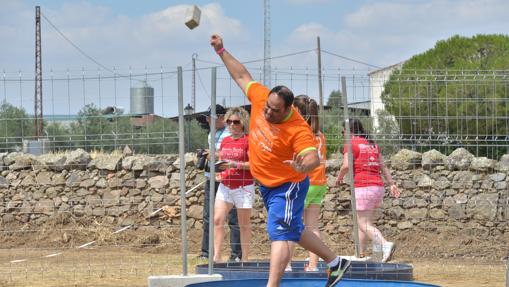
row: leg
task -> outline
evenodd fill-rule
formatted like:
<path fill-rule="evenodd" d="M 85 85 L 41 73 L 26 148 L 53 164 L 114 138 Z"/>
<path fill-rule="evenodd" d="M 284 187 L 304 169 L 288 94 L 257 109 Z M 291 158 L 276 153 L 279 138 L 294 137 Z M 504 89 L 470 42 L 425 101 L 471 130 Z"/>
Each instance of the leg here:
<path fill-rule="evenodd" d="M 366 237 L 373 241 L 375 244 L 379 244 L 382 245 L 386 243 L 386 241 L 382 234 L 373 224 L 373 218 L 374 210 L 366 210 L 364 211 L 357 211 L 358 223 L 359 228 L 364 234 L 365 232 Z"/>
<path fill-rule="evenodd" d="M 226 216 L 230 210 L 232 206 L 232 204 L 226 202 L 220 199 L 216 199 L 214 211 L 215 211 L 214 220 L 214 262 L 221 262 L 221 247 L 224 236 L 224 227 L 226 219 Z"/>
<path fill-rule="evenodd" d="M 314 253 L 324 260 L 326 263 L 330 263 L 337 257 L 322 241 L 322 240 L 309 230 L 305 229 L 302 233 L 300 241 L 298 243 L 304 248 L 309 251 Z"/>
<path fill-rule="evenodd" d="M 228 223 L 230 230 L 230 240 L 231 254 L 230 259 L 241 258 L 242 258 L 242 252 L 240 238 L 240 229 L 238 221 L 237 208 L 233 207 L 228 214 Z"/>
<path fill-rule="evenodd" d="M 291 246 L 290 241 L 273 241 L 271 244 L 270 269 L 269 274 L 269 279 L 266 287 L 278 287 L 283 276 L 285 268 L 290 260 Z"/>
<path fill-rule="evenodd" d="M 314 234 L 319 238 L 321 238 L 319 227 L 320 205 L 314 204 L 310 204 L 304 211 L 304 216 L 305 228 Z M 309 263 L 308 268 L 312 270 L 317 268 L 319 258 L 315 253 L 309 252 Z"/>
<path fill-rule="evenodd" d="M 251 215 L 251 208 L 238 208 L 237 211 L 238 220 L 240 228 L 240 237 L 242 256 L 242 261 L 248 261 L 249 255 L 249 246 L 251 238 L 251 227 L 250 223 Z"/>
<path fill-rule="evenodd" d="M 368 239 L 366 234 L 360 226 L 358 226 L 359 244 L 359 250 L 360 256 L 361 258 L 366 256 L 366 252 L 367 244 Z M 358 225 L 359 223 L 359 218 L 358 220 Z"/>
<path fill-rule="evenodd" d="M 305 229 L 302 233 L 301 239 L 299 242 L 299 244 L 308 250 L 316 254 L 322 258 L 326 261 L 329 268 L 328 275 L 328 279 L 325 287 L 330 287 L 335 286 L 347 271 L 350 266 L 350 261 L 339 257 L 334 254 L 315 234 Z"/>
<path fill-rule="evenodd" d="M 380 231 L 373 225 L 373 219 L 375 210 L 380 207 L 383 199 L 384 191 L 383 187 L 375 186 L 368 186 L 370 187 L 355 188 L 355 194 L 357 211 L 357 215 L 359 239 L 359 249 L 361 254 L 365 252 L 366 247 L 369 239 L 370 240 L 381 248 L 381 245 L 387 243 Z"/>
<path fill-rule="evenodd" d="M 291 264 L 293 256 L 294 258 L 295 249 L 297 245 L 296 243 L 292 241 L 288 241 L 288 243 L 290 247 L 290 251 L 289 260 L 286 267 L 285 268 L 285 273 L 286 271 L 291 272 L 293 270 Z"/>
<path fill-rule="evenodd" d="M 363 221 L 363 228 L 365 228 L 365 232 L 368 237 L 378 246 L 376 247 L 381 249 L 383 255 L 382 258 L 382 262 L 386 262 L 391 259 L 392 255 L 394 251 L 395 247 L 394 243 L 386 241 L 381 232 L 374 226 L 373 221 L 373 216 L 374 210 L 361 211 L 363 212 L 358 213 L 359 222 Z"/>
<path fill-rule="evenodd" d="M 304 192 L 300 198 L 297 195 L 299 188 L 298 184 L 294 183 L 288 183 L 276 188 L 267 188 L 260 185 L 260 189 L 268 215 L 267 222 L 267 230 L 271 244 L 271 252 L 269 278 L 267 287 L 278 286 L 284 273 L 286 267 L 291 259 L 292 247 L 292 243 L 300 238 L 300 231 L 305 228 L 302 223 L 302 214 L 305 195 L 309 181 L 306 179 Z M 298 198 L 301 202 L 294 201 Z"/>
<path fill-rule="evenodd" d="M 209 213 L 210 215 L 209 209 L 210 195 L 209 197 L 210 183 L 208 179 L 205 184 L 204 191 L 204 197 L 203 216 L 202 220 L 203 224 L 203 232 L 201 248 L 201 252 L 200 256 L 207 257 L 208 257 L 209 249 L 209 228 L 210 224 Z"/>

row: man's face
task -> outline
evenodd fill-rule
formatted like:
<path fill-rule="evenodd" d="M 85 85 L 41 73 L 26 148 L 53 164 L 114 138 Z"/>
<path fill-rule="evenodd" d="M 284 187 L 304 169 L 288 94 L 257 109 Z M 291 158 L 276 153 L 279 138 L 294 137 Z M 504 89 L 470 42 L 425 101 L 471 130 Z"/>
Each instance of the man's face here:
<path fill-rule="evenodd" d="M 217 115 L 216 124 L 216 129 L 220 129 L 224 127 L 225 126 L 224 119 L 224 115 Z M 206 116 L 206 120 L 210 127 L 211 122 L 211 118 L 210 116 Z"/>
<path fill-rule="evenodd" d="M 288 113 L 290 107 L 285 107 L 284 100 L 274 93 L 269 95 L 267 100 L 263 111 L 265 119 L 269 122 L 275 124 L 280 123 L 284 120 Z"/>

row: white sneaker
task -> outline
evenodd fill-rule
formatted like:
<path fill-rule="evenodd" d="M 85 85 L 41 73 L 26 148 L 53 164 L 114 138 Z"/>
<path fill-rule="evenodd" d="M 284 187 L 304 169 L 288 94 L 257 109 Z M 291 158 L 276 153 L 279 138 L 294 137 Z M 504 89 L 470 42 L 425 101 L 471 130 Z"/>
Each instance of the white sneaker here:
<path fill-rule="evenodd" d="M 378 243 L 373 243 L 372 250 L 372 259 L 377 262 L 378 262 L 382 261 L 383 257 L 382 250 L 382 244 Z"/>
<path fill-rule="evenodd" d="M 307 272 L 319 272 L 319 271 L 318 267 L 312 268 L 311 269 L 307 263 L 304 267 L 304 271 Z"/>
<path fill-rule="evenodd" d="M 383 244 L 382 249 L 383 255 L 382 262 L 384 262 L 384 263 L 390 260 L 394 252 L 395 248 L 395 244 L 392 242 L 385 242 L 387 243 Z"/>
<path fill-rule="evenodd" d="M 289 263 L 288 264 L 285 269 L 285 272 L 292 272 L 292 269 L 291 262 Z"/>

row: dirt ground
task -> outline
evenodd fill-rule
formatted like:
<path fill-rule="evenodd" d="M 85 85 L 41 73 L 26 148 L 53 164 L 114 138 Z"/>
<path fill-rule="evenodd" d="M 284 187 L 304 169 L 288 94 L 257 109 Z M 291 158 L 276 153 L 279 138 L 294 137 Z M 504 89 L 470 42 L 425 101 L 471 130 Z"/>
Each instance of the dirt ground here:
<path fill-rule="evenodd" d="M 130 229 L 118 234 L 113 234 L 111 228 L 96 222 L 69 222 L 67 218 L 61 221 L 37 227 L 2 227 L 4 231 L 0 235 L 0 286 L 36 286 L 40 287 L 53 286 L 147 286 L 148 276 L 155 275 L 182 274 L 180 228 L 176 226 L 157 231 L 146 229 Z M 506 235 L 477 234 L 456 232 L 437 233 L 410 231 L 392 237 L 398 243 L 393 262 L 407 263 L 413 265 L 413 274 L 416 281 L 447 287 L 481 286 L 488 287 L 505 287 L 506 257 L 508 253 L 509 239 Z M 252 259 L 267 260 L 269 245 L 264 232 L 255 231 L 252 243 Z M 196 258 L 201 237 L 200 231 L 192 230 L 188 234 L 189 242 L 188 269 L 189 273 L 194 273 L 194 266 L 199 263 Z M 350 239 L 338 237 L 325 239 L 336 252 L 347 255 L 353 255 L 353 245 Z M 302 250 L 297 250 L 296 260 L 302 260 L 308 255 Z M 91 241 L 95 241 L 86 248 L 76 248 Z"/>

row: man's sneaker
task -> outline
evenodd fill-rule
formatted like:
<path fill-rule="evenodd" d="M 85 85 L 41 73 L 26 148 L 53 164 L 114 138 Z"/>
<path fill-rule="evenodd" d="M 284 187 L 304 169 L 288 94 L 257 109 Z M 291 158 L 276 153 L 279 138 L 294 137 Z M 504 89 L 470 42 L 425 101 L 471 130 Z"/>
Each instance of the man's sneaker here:
<path fill-rule="evenodd" d="M 351 262 L 348 260 L 341 258 L 340 259 L 340 263 L 335 266 L 328 268 L 327 272 L 328 274 L 328 279 L 326 284 L 325 287 L 331 287 L 336 285 L 347 271 L 350 267 Z"/>
<path fill-rule="evenodd" d="M 286 267 L 285 270 L 285 272 L 292 272 L 293 268 L 292 270 L 291 262 L 289 262 Z"/>
<path fill-rule="evenodd" d="M 382 249 L 383 255 L 382 262 L 384 262 L 384 263 L 390 260 L 394 252 L 395 248 L 395 244 L 392 242 L 385 242 L 387 243 L 383 244 Z"/>

